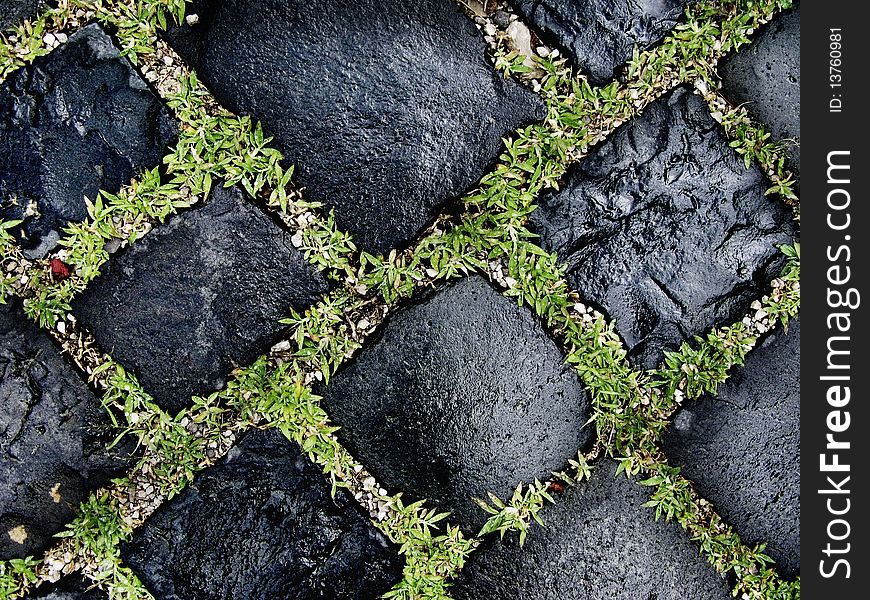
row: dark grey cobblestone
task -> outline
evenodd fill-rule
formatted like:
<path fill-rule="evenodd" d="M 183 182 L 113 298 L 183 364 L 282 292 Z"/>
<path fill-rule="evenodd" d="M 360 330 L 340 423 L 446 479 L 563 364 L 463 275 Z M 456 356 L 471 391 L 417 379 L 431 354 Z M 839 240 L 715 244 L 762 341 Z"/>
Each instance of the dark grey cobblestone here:
<path fill-rule="evenodd" d="M 170 33 L 171 44 L 193 66 L 219 101 L 237 114 L 250 114 L 258 119 L 295 169 L 308 198 L 335 208 L 338 227 L 354 234 L 358 243 L 368 251 L 383 252 L 411 241 L 449 199 L 459 196 L 477 182 L 502 149 L 501 138 L 517 126 L 545 115 L 543 103 L 535 94 L 497 74 L 487 60 L 484 39 L 452 0 L 380 0 L 308 2 L 265 0 L 200 1 L 193 3 L 200 23 Z"/>
<path fill-rule="evenodd" d="M 75 575 L 71 575 L 63 579 L 55 585 L 44 585 L 31 595 L 26 596 L 26 600 L 108 600 L 108 595 L 100 590 L 95 588 L 93 584 L 84 580 L 81 576 Z"/>
<path fill-rule="evenodd" d="M 397 548 L 378 532 L 346 490 L 338 490 L 332 499 L 330 484 L 320 470 L 277 430 L 250 432 L 219 464 L 201 473 L 185 492 L 159 509 L 134 535 L 132 542 L 122 546 L 122 556 L 159 600 L 200 600 L 273 598 L 285 600 L 318 598 L 359 599 L 378 598 L 400 579 L 403 565 Z"/>
<path fill-rule="evenodd" d="M 569 488 L 541 513 L 547 527 L 532 527 L 522 548 L 509 534 L 502 542 L 494 534 L 472 555 L 462 572 L 452 595 L 458 600 L 509 599 L 562 600 L 681 600 L 685 599 L 726 600 L 730 595 L 727 583 L 699 553 L 698 549 L 676 522 L 655 521 L 654 509 L 642 506 L 649 498 L 649 490 L 621 475 L 614 477 L 616 462 L 606 459 L 596 464 L 590 480 Z"/>
<path fill-rule="evenodd" d="M 720 66 L 719 73 L 722 79 L 724 96 L 734 104 L 745 104 L 749 113 L 765 125 L 775 140 L 793 139 L 794 143 L 789 146 L 789 166 L 797 172 L 800 168 L 800 8 L 780 15 L 765 27 L 752 44 L 741 50 Z"/>
<path fill-rule="evenodd" d="M 11 75 L 0 87 L 0 219 L 25 219 L 25 223 L 16 230 L 26 254 L 33 257 L 43 256 L 54 247 L 64 225 L 71 221 L 82 221 L 88 216 L 84 196 L 93 200 L 100 189 L 115 193 L 139 171 L 156 166 L 177 132 L 177 124 L 105 33 L 96 25 L 91 25 L 70 36 L 68 42 Z"/>
<path fill-rule="evenodd" d="M 288 315 L 290 307 L 303 310 L 329 289 L 325 280 L 290 243 L 291 234 L 274 223 L 267 215 L 245 200 L 239 188 L 223 188 L 219 183 L 213 190 L 206 205 L 177 216 L 155 230 L 124 254 L 110 261 L 99 278 L 74 303 L 74 313 L 95 336 L 102 348 L 125 366 L 134 369 L 142 385 L 162 407 L 174 411 L 189 405 L 192 395 L 205 395 L 221 387 L 232 368 L 249 364 L 269 349 L 282 329 L 279 319 Z"/>
<path fill-rule="evenodd" d="M 123 448 L 106 449 L 119 431 L 113 430 L 109 416 L 79 376 L 64 360 L 50 339 L 28 320 L 19 304 L 0 305 L 0 449 L 0 560 L 36 554 L 76 513 L 79 505 L 91 491 L 106 483 L 127 466 Z"/>
<path fill-rule="evenodd" d="M 614 321 L 634 364 L 649 368 L 659 365 L 665 349 L 675 349 L 680 343 L 715 327 L 735 323 L 748 311 L 752 301 L 762 295 L 785 262 L 778 245 L 792 242 L 795 236 L 791 211 L 783 204 L 764 195 L 767 184 L 757 167 L 745 168 L 743 159 L 730 148 L 719 125 L 712 119 L 704 101 L 686 89 L 681 88 L 649 105 L 642 115 L 622 127 L 568 173 L 563 189 L 539 198 L 540 207 L 531 215 L 531 228 L 541 235 L 541 243 L 568 264 L 567 280 L 586 299 L 603 307 Z"/>
<path fill-rule="evenodd" d="M 785 576 L 796 576 L 800 568 L 800 320 L 795 318 L 789 325 L 788 334 L 777 331 L 749 356 L 744 367 L 737 370 L 721 388 L 716 398 L 707 397 L 686 406 L 677 414 L 665 437 L 665 450 L 673 464 L 681 466 L 683 474 L 694 482 L 702 496 L 713 502 L 719 514 L 735 527 L 745 542 L 752 544 L 768 542 L 767 550 Z"/>
<path fill-rule="evenodd" d="M 493 290 L 484 279 L 474 276 L 438 289 L 426 299 L 391 316 L 378 340 L 373 341 L 322 390 L 326 410 L 343 428 L 337 434 L 341 442 L 372 472 L 382 486 L 407 492 L 413 499 L 429 498 L 438 509 L 451 511 L 468 532 L 476 533 L 488 517 L 470 498 L 486 498 L 487 490 L 508 498 L 518 483 L 549 478 L 551 471 L 562 469 L 593 436 L 592 427 L 583 427 L 589 416 L 589 400 L 573 370 L 565 365 L 559 350 L 530 312 Z"/>
<path fill-rule="evenodd" d="M 0 0 L 0 31 L 13 26 L 24 20 L 33 16 L 37 13 L 41 6 L 46 3 L 42 0 Z"/>
<path fill-rule="evenodd" d="M 540 34 L 563 47 L 574 63 L 597 84 L 601 84 L 614 77 L 614 72 L 631 58 L 635 45 L 643 51 L 664 38 L 682 17 L 687 0 L 509 0 L 525 18 L 526 22 L 538 30 Z"/>

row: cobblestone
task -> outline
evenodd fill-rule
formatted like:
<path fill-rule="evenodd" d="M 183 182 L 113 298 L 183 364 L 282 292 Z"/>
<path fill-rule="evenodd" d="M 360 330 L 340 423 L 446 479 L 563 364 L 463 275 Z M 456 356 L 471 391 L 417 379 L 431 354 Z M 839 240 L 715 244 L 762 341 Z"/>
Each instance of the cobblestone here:
<path fill-rule="evenodd" d="M 98 191 L 116 192 L 139 171 L 156 166 L 176 134 L 177 125 L 160 102 L 99 26 L 90 25 L 73 34 L 66 43 L 13 74 L 0 87 L 0 217 L 6 220 L 24 219 L 23 225 L 15 230 L 27 255 L 31 258 L 45 256 L 56 244 L 66 223 L 83 221 L 88 215 L 85 198 L 94 200 Z"/>
<path fill-rule="evenodd" d="M 735 54 L 718 69 L 723 81 L 723 94 L 734 104 L 745 105 L 750 114 L 767 127 L 776 140 L 791 140 L 789 148 L 789 167 L 800 172 L 800 11 L 799 7 L 794 10 L 783 14 L 767 25 L 759 34 L 755 43 Z"/>
<path fill-rule="evenodd" d="M 318 597 L 341 599 L 377 598 L 399 579 L 403 565 L 396 548 L 377 531 L 351 497 L 341 489 L 332 497 L 329 483 L 316 466 L 276 430 L 248 433 L 221 463 L 203 472 L 184 493 L 158 510 L 122 549 L 123 555 L 154 595 L 162 600 L 238 598 L 260 598 L 305 599 Z"/>
<path fill-rule="evenodd" d="M 650 105 L 642 115 L 619 129 L 569 173 L 562 191 L 543 195 L 531 220 L 544 248 L 556 252 L 568 265 L 568 281 L 585 299 L 600 306 L 613 318 L 634 363 L 650 369 L 658 365 L 665 349 L 676 349 L 680 343 L 711 329 L 738 321 L 756 298 L 760 297 L 785 262 L 776 245 L 789 243 L 796 237 L 788 207 L 763 195 L 767 185 L 757 167 L 746 168 L 711 117 L 704 101 L 685 88 L 681 88 Z"/>
<path fill-rule="evenodd" d="M 169 37 L 176 50 L 194 67 L 221 103 L 237 113 L 255 115 L 295 169 L 308 197 L 335 209 L 338 226 L 354 234 L 360 246 L 371 252 L 383 252 L 407 243 L 430 222 L 445 203 L 469 189 L 499 155 L 502 136 L 521 124 L 545 117 L 543 104 L 537 96 L 512 81 L 498 77 L 486 61 L 485 44 L 473 25 L 451 0 L 342 2 L 333 0 L 315 5 L 298 1 L 282 3 L 235 1 L 194 3 L 198 24 L 172 32 Z"/>
<path fill-rule="evenodd" d="M 674 26 L 682 15 L 688 0 L 510 0 L 531 25 L 538 29 L 545 38 L 550 38 L 566 50 L 573 62 L 596 83 L 600 84 L 613 78 L 615 71 L 630 58 L 635 46 L 646 49 L 662 39 Z"/>
<path fill-rule="evenodd" d="M 0 30 L 8 28 L 18 24 L 20 22 L 35 15 L 44 2 L 43 0 L 0 0 Z"/>
<path fill-rule="evenodd" d="M 288 315 L 290 307 L 303 310 L 329 289 L 326 282 L 290 243 L 291 233 L 282 229 L 256 207 L 244 200 L 240 189 L 215 186 L 206 205 L 173 218 L 128 251 L 109 262 L 103 273 L 74 304 L 74 314 L 95 336 L 101 347 L 124 365 L 135 370 L 141 383 L 161 407 L 175 411 L 189 405 L 192 395 L 206 395 L 221 387 L 234 367 L 248 364 L 269 350 L 283 329 L 277 320 Z"/>
<path fill-rule="evenodd" d="M 105 484 L 130 464 L 124 457 L 129 447 L 107 448 L 118 433 L 99 402 L 74 370 L 67 364 L 48 336 L 29 322 L 18 304 L 0 305 L 0 424 L 0 559 L 28 556 L 41 549 L 70 521 L 89 492 Z"/>
<path fill-rule="evenodd" d="M 800 563 L 800 320 L 796 319 L 790 323 L 787 334 L 780 332 L 773 334 L 750 355 L 746 363 L 721 388 L 716 397 L 707 397 L 686 406 L 677 414 L 665 437 L 665 450 L 671 460 L 682 468 L 682 473 L 696 484 L 701 495 L 713 502 L 722 516 L 735 527 L 747 543 L 768 542 L 767 551 L 784 574 L 794 577 L 799 573 Z"/>
<path fill-rule="evenodd" d="M 649 498 L 648 490 L 622 475 L 615 475 L 616 462 L 606 460 L 596 465 L 590 480 L 568 488 L 556 504 L 542 512 L 548 526 L 531 530 L 522 549 L 510 535 L 503 540 L 491 539 L 473 555 L 464 569 L 454 592 L 456 600 L 499 599 L 574 600 L 606 600 L 627 598 L 669 600 L 689 598 L 724 600 L 731 597 L 727 584 L 698 553 L 697 549 L 675 522 L 655 521 L 653 509 L 642 506 Z"/>
<path fill-rule="evenodd" d="M 558 349 L 527 310 L 498 294 L 484 279 L 477 276 L 444 286 L 422 301 L 392 316 L 380 336 L 322 390 L 326 411 L 344 427 L 337 433 L 340 440 L 388 488 L 405 491 L 415 499 L 430 499 L 442 510 L 450 510 L 472 534 L 484 524 L 487 514 L 474 504 L 472 497 L 486 499 L 488 490 L 506 499 L 520 482 L 549 478 L 551 472 L 561 470 L 592 437 L 591 427 L 583 427 L 590 414 L 588 397 L 575 374 L 564 363 Z"/>
<path fill-rule="evenodd" d="M 108 600 L 109 596 L 95 587 L 95 584 L 87 582 L 79 576 L 70 576 L 61 580 L 58 584 L 39 589 L 38 593 L 28 596 L 26 600 Z"/>

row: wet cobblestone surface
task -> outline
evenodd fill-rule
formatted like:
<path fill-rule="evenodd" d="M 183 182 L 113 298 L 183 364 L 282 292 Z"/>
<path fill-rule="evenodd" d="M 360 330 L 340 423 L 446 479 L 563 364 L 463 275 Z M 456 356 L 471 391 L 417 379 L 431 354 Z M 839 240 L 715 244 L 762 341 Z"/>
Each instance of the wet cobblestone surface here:
<path fill-rule="evenodd" d="M 129 568 L 145 587 L 133 599 L 377 598 L 418 575 L 419 546 L 402 546 L 383 532 L 406 526 L 393 494 L 450 516 L 424 534 L 474 538 L 490 517 L 473 499 L 510 499 L 517 485 L 538 481 L 555 502 L 546 501 L 521 548 L 516 533 L 482 535 L 461 572 L 454 556 L 452 598 L 633 599 L 730 598 L 735 578 L 717 572 L 692 536 L 674 520 L 657 519 L 639 475 L 627 478 L 606 455 L 613 432 L 596 430 L 595 410 L 621 412 L 631 399 L 608 396 L 607 333 L 610 321 L 625 348 L 630 392 L 648 404 L 653 394 L 635 389 L 642 370 L 660 367 L 667 353 L 713 329 L 756 318 L 768 333 L 716 393 L 681 404 L 664 435 L 663 452 L 747 544 L 766 543 L 779 575 L 792 579 L 799 572 L 799 319 L 782 331 L 761 307 L 787 261 L 781 247 L 799 238 L 792 208 L 768 192 L 771 174 L 736 152 L 715 110 L 687 84 L 667 90 L 624 123 L 621 117 L 559 181 L 520 209 L 505 241 L 536 233 L 534 253 L 554 252 L 566 272 L 568 305 L 548 304 L 559 274 L 534 296 L 516 276 L 516 253 L 500 260 L 469 246 L 464 267 L 445 266 L 416 245 L 424 231 L 438 239 L 460 223 L 463 197 L 500 161 L 508 166 L 500 194 L 527 192 L 512 142 L 543 144 L 526 124 L 563 128 L 537 78 L 505 77 L 492 63 L 503 43 L 551 59 L 557 47 L 593 85 L 622 80 L 634 49 L 655 48 L 685 17 L 685 2 L 572 1 L 455 2 L 444 0 L 323 3 L 193 0 L 183 21 L 158 28 L 160 52 L 147 69 L 120 56 L 116 29 L 94 24 L 50 36 L 51 51 L 12 72 L 0 84 L 0 219 L 22 221 L 9 229 L 19 254 L 2 258 L 25 297 L 0 306 L 0 560 L 42 555 L 90 493 L 129 471 L 138 452 L 173 456 L 177 448 L 154 448 L 123 435 L 100 399 L 99 375 L 59 349 L 69 326 L 118 362 L 157 404 L 136 408 L 167 427 L 180 410 L 178 431 L 227 434 L 184 476 L 189 483 L 166 501 L 148 487 L 154 513 L 115 545 L 117 568 Z M 161 183 L 174 181 L 168 153 L 179 136 L 206 136 L 153 91 L 183 89 L 178 81 L 145 82 L 190 68 L 206 86 L 210 125 L 232 127 L 220 108 L 259 121 L 305 200 L 323 204 L 280 219 L 266 204 L 268 185 L 255 194 L 215 179 L 209 196 L 145 228 L 142 239 L 129 246 L 114 232 L 98 276 L 70 294 L 57 323 L 40 327 L 24 313 L 47 301 L 37 285 L 61 287 L 74 270 L 62 227 L 94 219 L 87 206 L 100 190 L 115 193 L 143 171 L 162 164 Z M 799 171 L 798 10 L 781 13 L 719 67 L 723 96 L 781 139 L 797 140 L 788 165 Z M 245 414 L 225 396 L 194 418 L 192 398 L 219 391 L 263 355 L 261 384 L 280 371 L 295 383 L 260 405 L 255 386 L 239 393 Z M 98 600 L 109 596 L 90 585 L 106 573 L 87 563 L 84 576 L 63 571 L 25 597 L 35 600 Z M 242 431 L 291 405 L 303 412 L 300 448 L 290 426 Z M 0 28 L 36 14 L 38 2 L 0 0 Z M 335 237 L 313 242 L 311 217 L 352 236 L 354 244 L 333 255 Z M 590 453 L 591 477 L 564 486 L 556 473 L 579 465 L 578 453 Z M 338 428 L 316 442 L 349 454 L 333 462 L 309 441 L 326 425 Z M 368 253 L 388 256 L 380 290 L 361 282 L 379 263 Z M 574 346 L 563 323 L 575 319 L 589 346 Z M 215 172 L 252 165 L 259 149 L 232 164 L 208 164 Z M 410 297 L 392 300 L 417 258 Z M 319 354 L 339 353 L 335 371 L 314 365 Z M 291 315 L 309 329 L 290 330 L 280 321 Z M 481 218 L 474 233 L 487 238 L 491 221 Z M 245 427 L 221 432 L 236 417 Z M 351 264 L 325 265 L 339 254 Z"/>

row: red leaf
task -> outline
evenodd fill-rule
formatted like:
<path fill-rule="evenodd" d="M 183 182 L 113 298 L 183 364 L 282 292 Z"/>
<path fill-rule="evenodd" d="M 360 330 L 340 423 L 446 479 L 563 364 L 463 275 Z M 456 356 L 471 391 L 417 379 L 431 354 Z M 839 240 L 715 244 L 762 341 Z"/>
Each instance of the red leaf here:
<path fill-rule="evenodd" d="M 71 273 L 69 266 L 59 259 L 55 258 L 50 261 L 51 274 L 53 278 L 58 281 L 62 281 L 70 277 Z"/>

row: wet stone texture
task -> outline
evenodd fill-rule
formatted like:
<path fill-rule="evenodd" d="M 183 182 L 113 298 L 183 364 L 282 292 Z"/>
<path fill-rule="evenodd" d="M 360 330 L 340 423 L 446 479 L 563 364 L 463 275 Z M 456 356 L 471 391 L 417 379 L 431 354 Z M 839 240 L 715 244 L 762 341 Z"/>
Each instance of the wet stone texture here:
<path fill-rule="evenodd" d="M 800 171 L 800 9 L 796 10 L 781 14 L 763 29 L 753 43 L 739 51 L 719 67 L 719 74 L 722 79 L 724 96 L 734 105 L 745 105 L 750 115 L 765 125 L 774 139 L 783 140 L 794 139 L 789 146 L 789 168 Z"/>
<path fill-rule="evenodd" d="M 36 554 L 73 518 L 79 505 L 91 491 L 105 484 L 127 465 L 122 448 L 106 449 L 117 434 L 102 406 L 78 375 L 64 360 L 49 338 L 27 319 L 19 304 L 0 305 L 0 452 L 0 560 Z"/>
<path fill-rule="evenodd" d="M 764 195 L 767 184 L 756 166 L 746 169 L 742 159 L 731 148 L 702 98 L 681 87 L 671 94 L 652 103 L 643 114 L 622 127 L 568 174 L 562 190 L 539 198 L 540 207 L 531 215 L 531 228 L 541 235 L 541 244 L 568 264 L 567 280 L 586 299 L 601 306 L 615 321 L 633 363 L 650 369 L 663 359 L 663 349 L 676 349 L 681 342 L 715 327 L 737 322 L 780 272 L 784 259 L 776 246 L 793 241 L 795 236 L 790 209 Z"/>
<path fill-rule="evenodd" d="M 786 576 L 797 576 L 800 565 L 800 458 L 800 320 L 793 320 L 786 334 L 779 330 L 750 354 L 744 367 L 737 370 L 721 388 L 716 398 L 707 397 L 685 406 L 676 416 L 665 436 L 664 448 L 672 464 L 680 465 L 685 476 L 695 482 L 701 495 L 712 502 L 724 519 L 735 527 L 743 540 L 751 544 L 768 542 L 767 552 L 777 563 L 779 570 Z"/>
<path fill-rule="evenodd" d="M 664 38 L 682 17 L 687 0 L 509 0 L 524 17 L 527 23 L 547 38 L 564 48 L 575 65 L 588 75 L 593 83 L 601 84 L 613 78 L 615 71 L 630 59 L 635 45 L 642 49 L 649 48 Z"/>
<path fill-rule="evenodd" d="M 608 460 L 597 464 L 590 479 L 568 489 L 541 513 L 547 527 L 532 527 L 522 549 L 510 535 L 501 541 L 494 535 L 489 537 L 478 551 L 472 554 L 453 591 L 456 600 L 511 599 L 560 600 L 592 600 L 633 599 L 679 600 L 686 599 L 725 600 L 731 597 L 727 583 L 707 562 L 682 528 L 674 522 L 655 521 L 654 509 L 642 506 L 649 498 L 649 489 L 621 475 L 615 477 L 616 462 Z"/>
<path fill-rule="evenodd" d="M 238 188 L 225 188 L 216 184 L 206 205 L 177 216 L 157 228 L 127 252 L 109 262 L 102 276 L 93 281 L 73 306 L 74 313 L 94 335 L 102 348 L 125 366 L 134 369 L 142 385 L 164 409 L 175 411 L 189 405 L 192 395 L 205 395 L 221 387 L 235 366 L 250 364 L 274 343 L 282 328 L 278 320 L 288 315 L 290 307 L 303 310 L 327 290 L 327 283 L 291 244 L 290 235 L 256 207 L 246 201 Z"/>
<path fill-rule="evenodd" d="M 20 22 L 35 15 L 43 4 L 46 4 L 41 0 L 0 0 L 0 31 L 15 26 Z"/>
<path fill-rule="evenodd" d="M 545 116 L 544 104 L 534 93 L 498 75 L 487 61 L 484 39 L 452 0 L 381 0 L 302 2 L 295 0 L 201 0 L 193 3 L 200 20 L 196 26 L 179 28 L 168 34 L 173 47 L 191 64 L 221 103 L 236 113 L 256 116 L 288 161 L 296 166 L 297 182 L 306 188 L 306 197 L 335 208 L 338 227 L 353 234 L 360 246 L 375 253 L 409 243 L 447 201 L 460 195 L 475 184 L 502 150 L 501 138 L 516 127 Z"/>
<path fill-rule="evenodd" d="M 122 556 L 156 597 L 162 600 L 277 598 L 289 600 L 314 598 L 365 599 L 379 597 L 401 578 L 403 563 L 397 548 L 376 530 L 347 491 L 340 490 L 331 498 L 331 486 L 319 468 L 311 462 L 277 430 L 249 432 L 221 463 L 201 473 L 184 493 L 160 508 L 134 535 L 131 543 L 122 546 Z"/>
<path fill-rule="evenodd" d="M 575 373 L 563 363 L 561 353 L 529 311 L 494 291 L 484 279 L 475 276 L 439 289 L 427 299 L 391 316 L 379 340 L 372 342 L 321 391 L 325 409 L 343 427 L 337 434 L 341 442 L 389 489 L 402 490 L 415 499 L 429 499 L 440 509 L 455 512 L 453 519 L 475 534 L 488 516 L 470 498 L 485 498 L 488 490 L 506 499 L 518 483 L 547 478 L 553 470 L 561 470 L 592 437 L 591 427 L 583 427 L 589 416 L 589 400 Z"/>
<path fill-rule="evenodd" d="M 0 87 L 0 219 L 25 219 L 23 226 L 16 231 L 25 253 L 32 257 L 43 256 L 54 247 L 61 234 L 61 228 L 71 221 L 81 221 L 88 217 L 84 197 L 94 199 L 99 189 L 115 193 L 139 171 L 158 165 L 165 148 L 174 138 L 178 127 L 164 107 L 114 45 L 111 39 L 96 25 L 91 25 L 70 36 L 68 42 L 11 75 Z"/>
<path fill-rule="evenodd" d="M 80 575 L 70 575 L 54 585 L 45 584 L 39 587 L 32 595 L 26 596 L 26 600 L 108 600 L 107 594 L 94 587 L 92 583 L 86 582 Z"/>

